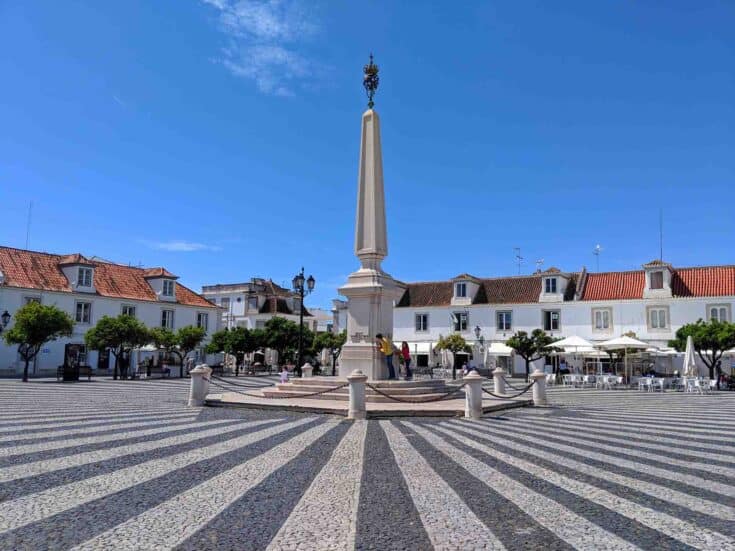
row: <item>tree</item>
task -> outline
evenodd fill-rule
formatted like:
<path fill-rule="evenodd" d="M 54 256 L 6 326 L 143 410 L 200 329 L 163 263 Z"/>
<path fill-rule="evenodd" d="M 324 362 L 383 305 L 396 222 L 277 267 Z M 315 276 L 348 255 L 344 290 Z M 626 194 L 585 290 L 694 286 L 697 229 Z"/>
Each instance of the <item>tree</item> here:
<path fill-rule="evenodd" d="M 230 332 L 228 328 L 223 329 L 213 333 L 210 338 L 210 341 L 206 348 L 206 352 L 212 354 L 224 353 L 225 357 L 232 354 L 232 345 L 229 334 Z"/>
<path fill-rule="evenodd" d="M 530 363 L 539 359 L 553 350 L 548 346 L 557 340 L 549 336 L 541 329 L 535 329 L 530 336 L 524 331 L 517 331 L 505 344 L 515 350 L 517 354 L 525 360 L 525 365 L 526 381 L 528 381 L 530 373 Z"/>
<path fill-rule="evenodd" d="M 314 338 L 312 346 L 314 352 L 320 351 L 324 349 L 329 349 L 332 360 L 332 376 L 336 376 L 336 361 L 347 338 L 346 331 L 345 329 L 341 333 L 337 334 L 329 332 L 318 333 Z"/>
<path fill-rule="evenodd" d="M 299 329 L 299 325 L 292 321 L 279 317 L 273 317 L 265 323 L 265 344 L 268 347 L 277 351 L 279 363 L 285 360 L 287 356 L 291 357 L 294 350 L 298 349 Z M 309 342 L 307 339 L 307 328 L 304 326 L 304 342 Z"/>
<path fill-rule="evenodd" d="M 24 362 L 23 382 L 28 382 L 28 371 L 30 362 L 34 360 L 45 343 L 62 337 L 71 335 L 73 328 L 74 322 L 68 314 L 53 305 L 43 305 L 35 301 L 31 301 L 16 311 L 14 325 L 4 335 L 5 342 L 9 345 L 18 345 L 18 350 Z"/>
<path fill-rule="evenodd" d="M 692 336 L 694 348 L 701 360 L 708 367 L 710 379 L 715 379 L 715 372 L 717 368 L 717 382 L 719 390 L 719 377 L 721 373 L 720 362 L 724 352 L 735 347 L 735 324 L 722 321 L 712 320 L 705 322 L 701 318 L 695 323 L 687 324 L 678 329 L 675 334 L 676 338 L 668 343 L 678 351 L 684 351 L 686 347 L 687 336 Z"/>
<path fill-rule="evenodd" d="M 440 350 L 447 350 L 451 352 L 453 357 L 452 368 L 452 378 L 456 380 L 456 353 L 471 353 L 472 348 L 459 333 L 454 333 L 446 337 L 440 336 L 435 349 Z"/>
<path fill-rule="evenodd" d="M 159 350 L 163 350 L 168 354 L 175 353 L 179 355 L 176 349 L 177 343 L 176 334 L 170 329 L 163 327 L 155 327 L 149 330 L 149 339 Z"/>
<path fill-rule="evenodd" d="M 183 378 L 184 374 L 184 362 L 187 356 L 200 345 L 206 336 L 206 331 L 204 328 L 192 326 L 191 325 L 179 328 L 175 335 L 177 347 L 175 351 L 179 356 L 181 361 L 180 374 L 180 378 Z"/>
<path fill-rule="evenodd" d="M 146 345 L 151 339 L 150 333 L 144 324 L 132 316 L 122 315 L 115 317 L 103 316 L 95 326 L 88 330 L 85 336 L 85 342 L 90 349 L 101 351 L 110 348 L 115 356 L 115 361 L 113 373 L 113 379 L 117 379 L 119 372 L 122 379 L 126 378 L 127 366 L 120 366 L 120 361 L 124 354 L 129 354 L 132 349 Z"/>
<path fill-rule="evenodd" d="M 266 338 L 265 333 L 262 329 L 257 329 L 249 330 L 243 327 L 236 327 L 232 329 L 223 329 L 212 334 L 210 341 L 206 349 L 208 353 L 216 353 L 223 352 L 228 355 L 234 355 L 236 358 L 235 374 L 239 376 L 239 369 L 242 362 L 243 364 L 245 354 L 250 353 L 265 345 Z"/>

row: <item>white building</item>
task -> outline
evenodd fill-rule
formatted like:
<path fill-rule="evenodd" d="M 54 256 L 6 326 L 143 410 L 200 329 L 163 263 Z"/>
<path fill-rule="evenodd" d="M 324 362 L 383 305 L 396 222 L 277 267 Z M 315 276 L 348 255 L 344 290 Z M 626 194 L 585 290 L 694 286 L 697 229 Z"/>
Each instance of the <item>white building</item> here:
<path fill-rule="evenodd" d="M 407 341 L 419 364 L 434 364 L 438 359 L 432 348 L 440 336 L 459 331 L 470 344 L 477 344 L 474 329 L 479 325 L 486 349 L 498 351 L 497 357 L 491 353 L 488 362 L 496 362 L 520 372 L 525 369 L 522 359 L 516 357 L 514 367 L 500 345 L 519 330 L 530 332 L 540 327 L 553 337 L 579 336 L 593 342 L 599 342 L 632 331 L 638 338 L 657 347 L 665 347 L 680 326 L 701 320 L 717 319 L 731 321 L 735 294 L 735 266 L 720 266 L 673 268 L 670 264 L 656 260 L 643 266 L 641 270 L 608 273 L 564 272 L 554 268 L 528 276 L 484 278 L 463 274 L 448 281 L 410 283 L 405 293 L 394 309 L 394 342 Z M 540 359 L 534 367 L 542 367 L 546 359 Z M 723 370 L 729 373 L 729 366 L 723 362 Z M 483 364 L 485 354 L 478 363 Z"/>
<path fill-rule="evenodd" d="M 250 282 L 244 283 L 206 285 L 202 287 L 202 296 L 221 308 L 222 316 L 221 326 L 229 328 L 236 327 L 244 327 L 250 329 L 263 328 L 268 320 L 274 317 L 281 317 L 299 323 L 301 303 L 299 294 L 279 286 L 270 279 L 252 278 Z M 319 323 L 305 307 L 303 310 L 305 327 L 317 332 Z"/>
<path fill-rule="evenodd" d="M 333 306 L 332 311 L 333 320 L 332 323 L 332 331 L 335 333 L 340 333 L 347 329 L 347 323 L 348 307 L 346 301 L 338 299 L 332 299 Z"/>
<path fill-rule="evenodd" d="M 14 313 L 22 306 L 30 301 L 38 301 L 44 304 L 55 305 L 69 314 L 75 322 L 72 336 L 46 344 L 30 369 L 31 374 L 42 375 L 55 374 L 56 368 L 64 363 L 65 352 L 76 354 L 81 362 L 103 372 L 114 365 L 114 355 L 85 350 L 84 334 L 104 316 L 132 315 L 149 327 L 164 326 L 173 330 L 190 325 L 204 327 L 210 334 L 219 328 L 218 310 L 213 304 L 178 282 L 178 277 L 163 268 L 144 269 L 84 258 L 81 254 L 59 255 L 4 247 L 0 247 L 0 313 L 7 311 L 11 316 L 8 328 L 12 327 Z M 0 374 L 9 375 L 22 373 L 23 364 L 15 346 L 11 347 L 0 342 Z M 136 355 L 132 356 L 132 367 L 135 367 Z M 201 357 L 202 349 L 196 353 Z"/>

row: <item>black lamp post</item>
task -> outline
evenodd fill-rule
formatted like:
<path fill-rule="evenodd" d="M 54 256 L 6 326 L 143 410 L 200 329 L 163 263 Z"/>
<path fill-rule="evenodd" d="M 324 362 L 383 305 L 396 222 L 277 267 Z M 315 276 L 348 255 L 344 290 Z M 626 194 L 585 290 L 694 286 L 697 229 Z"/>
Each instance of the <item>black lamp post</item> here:
<path fill-rule="evenodd" d="M 7 310 L 6 309 L 0 317 L 0 333 L 2 333 L 3 329 L 9 324 L 11 316 Z"/>
<path fill-rule="evenodd" d="M 301 370 L 303 351 L 303 323 L 304 301 L 304 296 L 311 293 L 315 286 L 315 278 L 310 275 L 305 281 L 304 272 L 304 268 L 302 267 L 300 272 L 295 275 L 292 281 L 294 291 L 298 293 L 300 298 L 300 313 L 299 330 L 298 353 L 297 365 L 295 370 L 300 378 L 302 375 L 302 368 Z"/>

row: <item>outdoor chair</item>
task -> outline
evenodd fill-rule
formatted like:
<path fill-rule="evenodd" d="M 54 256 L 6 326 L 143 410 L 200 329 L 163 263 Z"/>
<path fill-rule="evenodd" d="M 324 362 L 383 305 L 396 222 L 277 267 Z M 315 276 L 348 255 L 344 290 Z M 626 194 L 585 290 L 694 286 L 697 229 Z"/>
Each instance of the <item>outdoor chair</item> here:
<path fill-rule="evenodd" d="M 650 389 L 653 393 L 657 390 L 660 390 L 663 394 L 664 390 L 664 379 L 662 378 L 652 378 L 650 384 Z"/>
<path fill-rule="evenodd" d="M 639 391 L 645 391 L 647 392 L 651 390 L 651 379 L 645 377 L 641 377 L 638 381 L 639 389 Z"/>
<path fill-rule="evenodd" d="M 700 394 L 704 394 L 708 393 L 709 385 L 709 383 L 705 383 L 703 380 L 699 379 L 695 379 L 694 382 L 694 389 Z"/>
<path fill-rule="evenodd" d="M 555 375 L 552 373 L 546 375 L 546 382 L 547 386 L 551 386 L 555 384 L 556 380 L 555 379 Z"/>

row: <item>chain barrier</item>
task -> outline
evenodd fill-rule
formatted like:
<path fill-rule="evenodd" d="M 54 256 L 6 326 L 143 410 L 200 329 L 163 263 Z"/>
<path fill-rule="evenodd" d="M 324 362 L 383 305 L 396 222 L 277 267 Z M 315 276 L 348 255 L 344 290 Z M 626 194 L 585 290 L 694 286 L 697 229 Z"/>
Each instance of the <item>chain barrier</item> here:
<path fill-rule="evenodd" d="M 418 400 L 402 399 L 384 392 L 377 387 L 367 382 L 366 386 L 370 388 L 380 395 L 395 401 L 405 403 L 426 403 L 439 401 L 447 399 L 450 396 L 459 392 L 467 383 L 462 384 L 456 388 L 440 396 L 427 399 Z"/>
<path fill-rule="evenodd" d="M 254 389 L 263 388 L 269 388 L 276 385 L 275 380 L 272 384 L 266 385 L 257 385 L 238 382 L 225 379 L 211 374 L 210 377 L 219 381 L 223 383 L 229 384 L 233 386 L 244 388 L 250 388 Z"/>
<path fill-rule="evenodd" d="M 302 394 L 294 396 L 268 396 L 252 394 L 227 387 L 221 384 L 215 382 L 210 379 L 204 378 L 205 381 L 209 382 L 213 385 L 229 392 L 237 393 L 242 395 L 256 398 L 275 399 L 282 399 L 305 398 L 329 393 L 343 388 L 349 385 L 349 383 L 345 383 L 341 385 L 323 391 L 319 391 L 306 394 Z M 270 387 L 261 387 L 265 389 Z M 229 380 L 225 382 L 229 384 Z"/>
<path fill-rule="evenodd" d="M 496 398 L 501 399 L 512 399 L 517 397 L 527 392 L 537 381 L 533 381 L 523 389 L 517 393 L 513 395 L 507 396 L 509 395 L 498 395 L 484 387 L 481 387 L 482 391 Z"/>
<path fill-rule="evenodd" d="M 514 386 L 504 377 L 502 377 L 503 380 L 507 386 L 513 390 L 519 391 L 523 389 L 519 388 L 518 388 Z"/>

